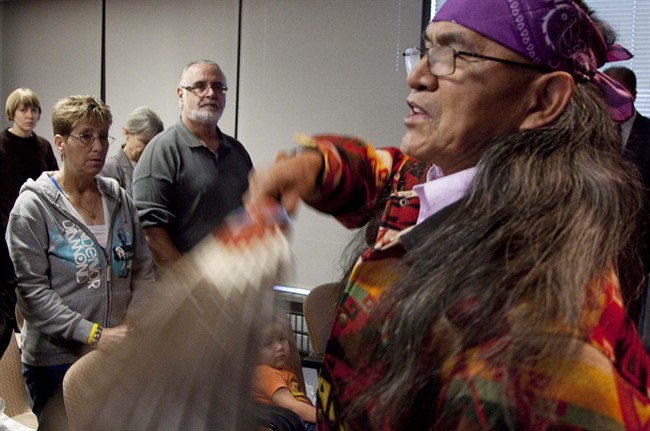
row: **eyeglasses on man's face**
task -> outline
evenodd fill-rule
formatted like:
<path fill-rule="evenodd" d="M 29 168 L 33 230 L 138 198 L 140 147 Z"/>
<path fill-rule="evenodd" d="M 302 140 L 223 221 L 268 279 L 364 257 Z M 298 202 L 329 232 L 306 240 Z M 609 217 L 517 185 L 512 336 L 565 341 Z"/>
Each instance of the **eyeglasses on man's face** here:
<path fill-rule="evenodd" d="M 203 81 L 199 81 L 190 86 L 181 86 L 181 88 L 192 92 L 199 96 L 205 96 L 208 92 L 211 88 L 215 94 L 220 94 L 224 95 L 228 92 L 228 87 L 223 85 L 220 83 L 209 84 Z"/>
<path fill-rule="evenodd" d="M 415 47 L 406 48 L 403 54 L 405 61 L 406 72 L 410 73 L 424 56 L 426 55 L 428 62 L 430 73 L 435 76 L 447 76 L 453 74 L 455 70 L 455 62 L 457 57 L 464 56 L 499 62 L 505 64 L 535 70 L 544 73 L 549 71 L 546 67 L 493 57 L 465 51 L 459 51 L 449 46 L 441 45 L 433 45 L 425 50 Z"/>
<path fill-rule="evenodd" d="M 84 146 L 89 146 L 93 143 L 95 139 L 98 139 L 103 146 L 107 146 L 114 142 L 115 138 L 107 135 L 94 135 L 90 133 L 82 133 L 80 134 L 70 134 L 69 136 L 73 137 L 80 141 Z"/>

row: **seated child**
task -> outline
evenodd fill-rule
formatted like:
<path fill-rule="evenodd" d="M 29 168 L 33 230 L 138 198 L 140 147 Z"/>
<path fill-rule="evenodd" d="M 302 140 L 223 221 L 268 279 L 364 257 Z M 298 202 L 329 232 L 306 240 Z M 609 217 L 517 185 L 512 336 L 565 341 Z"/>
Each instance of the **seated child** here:
<path fill-rule="evenodd" d="M 252 381 L 252 396 L 255 401 L 265 404 L 271 404 L 287 408 L 298 414 L 303 421 L 307 423 L 306 430 L 315 430 L 316 414 L 316 409 L 300 387 L 298 379 L 293 371 L 289 369 L 287 363 L 290 354 L 289 339 L 289 322 L 285 313 L 279 310 L 273 316 L 271 324 L 264 330 L 258 364 L 255 368 Z"/>

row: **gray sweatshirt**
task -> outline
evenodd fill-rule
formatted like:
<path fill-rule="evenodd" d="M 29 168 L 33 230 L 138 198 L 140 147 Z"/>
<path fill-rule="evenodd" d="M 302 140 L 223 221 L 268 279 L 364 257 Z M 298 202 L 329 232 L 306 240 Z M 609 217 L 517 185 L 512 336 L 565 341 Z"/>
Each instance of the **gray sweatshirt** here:
<path fill-rule="evenodd" d="M 127 313 L 133 313 L 138 306 L 145 306 L 154 284 L 153 262 L 135 208 L 131 199 L 115 180 L 96 176 L 96 182 L 108 208 L 106 249 L 102 248 L 85 224 L 71 212 L 65 198 L 49 178 L 54 172 L 45 172 L 35 181 L 30 179 L 22 186 L 20 194 L 10 215 L 6 237 L 18 279 L 17 294 L 18 306 L 24 317 L 22 361 L 30 365 L 47 366 L 73 363 L 89 349 L 88 339 L 95 323 L 105 327 L 120 325 Z"/>

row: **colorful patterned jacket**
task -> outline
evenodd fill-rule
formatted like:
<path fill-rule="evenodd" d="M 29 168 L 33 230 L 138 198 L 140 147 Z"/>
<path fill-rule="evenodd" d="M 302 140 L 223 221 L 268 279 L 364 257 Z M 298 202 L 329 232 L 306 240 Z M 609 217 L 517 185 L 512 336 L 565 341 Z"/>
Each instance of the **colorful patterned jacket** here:
<path fill-rule="evenodd" d="M 650 362 L 633 325 L 625 313 L 616 276 L 610 271 L 603 279 L 590 284 L 582 314 L 580 334 L 568 334 L 557 328 L 558 336 L 574 336 L 577 348 L 571 355 L 559 351 L 555 363 L 541 362 L 516 370 L 518 378 L 517 392 L 507 399 L 499 398 L 504 374 L 503 365 L 482 362 L 480 352 L 489 342 L 448 361 L 443 370 L 444 390 L 439 396 L 437 406 L 431 406 L 439 417 L 445 416 L 443 429 L 499 429 L 506 423 L 492 415 L 504 408 L 514 413 L 510 425 L 515 429 L 538 430 L 650 430 L 650 402 L 648 395 Z M 336 313 L 319 380 L 317 407 L 319 430 L 345 429 L 340 420 L 340 411 L 348 402 L 350 387 L 369 380 L 358 368 L 359 351 L 364 348 L 359 342 L 369 312 L 384 290 L 400 277 L 397 265 L 418 238 L 425 236 L 431 224 L 426 222 L 413 229 L 419 212 L 419 199 L 411 188 L 425 180 L 426 169 L 396 149 L 375 150 L 365 143 L 350 137 L 316 136 L 313 143 L 323 154 L 326 162 L 320 194 L 310 201 L 315 208 L 333 215 L 347 227 L 361 226 L 371 220 L 376 207 L 384 208 L 374 246 L 364 252 L 350 274 Z M 347 424 L 347 429 L 368 430 L 368 424 Z M 562 377 L 554 371 L 564 364 Z"/>

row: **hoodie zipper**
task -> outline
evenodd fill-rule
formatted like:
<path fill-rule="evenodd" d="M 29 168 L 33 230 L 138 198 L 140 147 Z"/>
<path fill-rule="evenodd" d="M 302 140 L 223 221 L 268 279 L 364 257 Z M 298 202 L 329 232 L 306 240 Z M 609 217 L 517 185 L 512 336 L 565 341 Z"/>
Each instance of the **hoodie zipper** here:
<path fill-rule="evenodd" d="M 80 223 L 78 219 L 74 215 L 70 213 L 64 208 L 56 204 L 56 200 L 51 202 L 53 207 L 60 213 L 67 218 L 71 220 L 89 236 L 97 248 L 103 252 L 101 253 L 105 260 L 106 270 L 106 290 L 107 304 L 106 311 L 102 325 L 104 327 L 108 326 L 110 313 L 112 305 L 111 299 L 112 261 L 110 256 L 110 252 L 112 244 L 112 234 L 115 214 L 116 214 L 121 203 L 121 198 L 118 193 L 115 199 L 115 204 L 110 215 L 109 228 L 107 235 L 107 245 L 105 249 L 99 244 L 96 238 L 83 222 Z M 57 199 L 60 194 L 57 190 Z"/>

